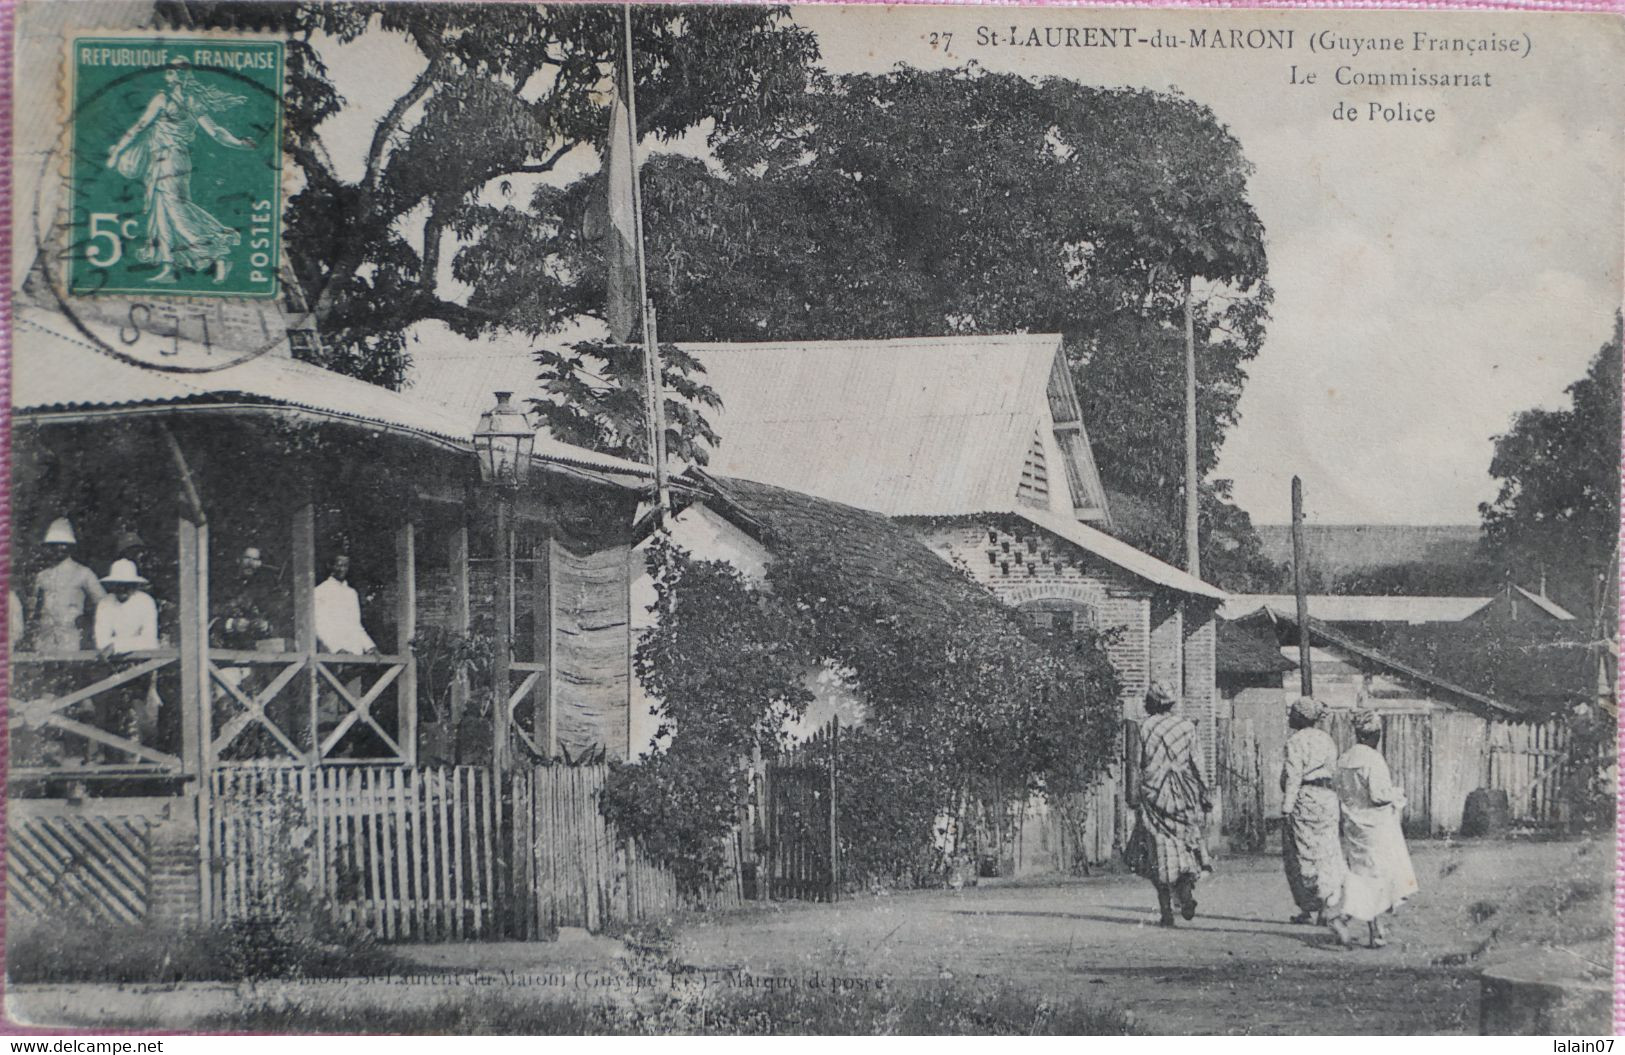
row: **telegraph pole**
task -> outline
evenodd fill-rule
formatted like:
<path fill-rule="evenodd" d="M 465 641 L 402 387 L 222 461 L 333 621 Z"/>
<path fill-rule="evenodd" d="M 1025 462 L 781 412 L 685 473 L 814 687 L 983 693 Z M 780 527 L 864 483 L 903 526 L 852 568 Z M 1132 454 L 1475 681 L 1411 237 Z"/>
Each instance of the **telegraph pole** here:
<path fill-rule="evenodd" d="M 1297 621 L 1301 696 L 1313 696 L 1313 688 L 1308 600 L 1307 595 L 1302 482 L 1296 474 L 1291 481 L 1291 516 L 1294 583 Z"/>

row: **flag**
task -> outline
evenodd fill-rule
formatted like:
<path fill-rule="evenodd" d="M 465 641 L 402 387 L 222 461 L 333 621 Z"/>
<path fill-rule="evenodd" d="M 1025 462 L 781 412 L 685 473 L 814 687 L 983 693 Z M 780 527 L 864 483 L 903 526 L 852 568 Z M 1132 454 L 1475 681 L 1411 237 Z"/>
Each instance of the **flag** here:
<path fill-rule="evenodd" d="M 604 226 L 604 248 L 607 278 L 606 318 L 613 341 L 632 344 L 639 309 L 639 288 L 637 268 L 634 181 L 635 161 L 629 112 L 621 93 L 617 91 L 613 100 L 607 164 L 607 222 Z"/>

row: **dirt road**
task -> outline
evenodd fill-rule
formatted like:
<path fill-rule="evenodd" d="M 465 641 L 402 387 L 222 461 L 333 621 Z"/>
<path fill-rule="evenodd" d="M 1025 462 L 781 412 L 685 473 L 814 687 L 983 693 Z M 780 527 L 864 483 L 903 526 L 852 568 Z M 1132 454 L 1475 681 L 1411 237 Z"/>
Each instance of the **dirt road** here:
<path fill-rule="evenodd" d="M 1089 1005 L 1130 1011 L 1139 1030 L 1156 1033 L 1474 1033 L 1478 1025 L 1479 967 L 1536 954 L 1608 977 L 1612 962 L 1613 855 L 1609 843 L 1507 843 L 1413 845 L 1421 893 L 1397 922 L 1389 948 L 1342 950 L 1322 931 L 1285 922 L 1292 911 L 1278 857 L 1230 857 L 1198 889 L 1200 915 L 1174 931 L 1156 927 L 1153 892 L 1145 882 L 1125 875 L 994 884 L 973 888 L 856 897 L 833 905 L 789 902 L 676 920 L 668 946 L 657 950 L 573 931 L 554 942 L 459 943 L 394 947 L 411 966 L 411 978 L 164 986 L 12 986 L 6 1004 L 14 1021 L 184 1030 L 228 1016 L 247 1003 L 268 1011 L 243 1028 L 299 1029 L 313 1015 L 383 1015 L 452 1000 L 479 1006 L 493 995 L 530 1004 L 590 1000 L 657 1002 L 665 990 L 819 976 L 845 994 L 879 983 L 891 990 L 950 979 L 959 987 L 992 978 L 1043 996 L 1082 996 Z M 598 987 L 647 971 L 655 985 L 633 991 Z"/>
<path fill-rule="evenodd" d="M 1144 1027 L 1157 1032 L 1240 1033 L 1472 1033 L 1478 1028 L 1478 967 L 1556 942 L 1608 969 L 1612 863 L 1607 845 L 1481 843 L 1466 845 L 1425 844 L 1412 848 L 1422 892 L 1397 923 L 1389 948 L 1342 950 L 1322 930 L 1286 923 L 1293 911 L 1278 857 L 1231 857 L 1198 888 L 1199 916 L 1171 931 L 1155 926 L 1155 897 L 1148 883 L 1121 875 L 857 898 L 834 906 L 791 904 L 772 910 L 695 921 L 683 931 L 675 955 L 687 963 L 713 969 L 734 968 L 760 975 L 829 974 L 900 979 L 999 977 L 1057 993 L 1085 988 L 1100 1001 L 1131 1009 Z"/>

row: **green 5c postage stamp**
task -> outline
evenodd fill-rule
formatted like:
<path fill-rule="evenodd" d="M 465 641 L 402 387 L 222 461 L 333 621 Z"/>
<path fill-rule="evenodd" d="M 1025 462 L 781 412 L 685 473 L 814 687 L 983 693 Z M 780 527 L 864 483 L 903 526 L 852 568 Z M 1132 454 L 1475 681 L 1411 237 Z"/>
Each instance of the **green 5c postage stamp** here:
<path fill-rule="evenodd" d="M 281 246 L 281 135 L 284 46 L 280 40 L 119 36 L 74 38 L 70 43 L 71 203 L 66 289 L 70 295 L 127 294 L 269 298 L 277 294 Z"/>

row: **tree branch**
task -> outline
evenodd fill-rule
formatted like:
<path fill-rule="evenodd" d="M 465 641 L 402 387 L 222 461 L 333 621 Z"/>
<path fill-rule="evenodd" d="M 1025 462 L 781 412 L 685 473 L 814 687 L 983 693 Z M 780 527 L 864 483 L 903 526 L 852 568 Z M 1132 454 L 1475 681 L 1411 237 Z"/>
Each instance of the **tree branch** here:
<path fill-rule="evenodd" d="M 361 182 L 362 189 L 367 192 L 376 191 L 382 168 L 383 154 L 389 140 L 398 129 L 407 112 L 427 94 L 441 70 L 442 60 L 439 56 L 433 57 L 407 92 L 397 99 L 375 129 L 368 153 L 365 174 Z"/>

